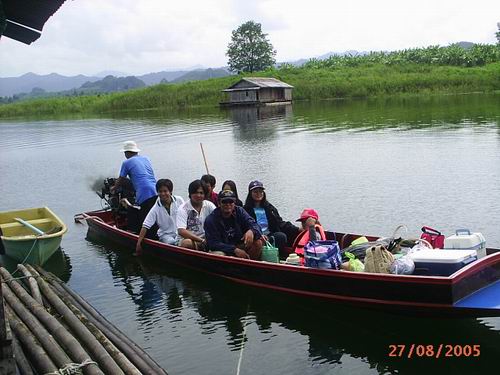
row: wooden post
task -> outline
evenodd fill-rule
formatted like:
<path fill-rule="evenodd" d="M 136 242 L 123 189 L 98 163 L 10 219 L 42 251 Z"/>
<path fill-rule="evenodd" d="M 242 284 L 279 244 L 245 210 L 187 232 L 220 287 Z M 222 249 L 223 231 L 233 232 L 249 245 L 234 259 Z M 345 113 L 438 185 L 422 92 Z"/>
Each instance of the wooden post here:
<path fill-rule="evenodd" d="M 33 362 L 37 370 L 43 374 L 57 371 L 58 369 L 33 335 L 20 319 L 8 309 L 7 314 L 11 326 L 16 337 L 22 342 L 24 347 L 28 350 L 31 358 L 33 358 Z"/>
<path fill-rule="evenodd" d="M 42 292 L 45 297 L 62 317 L 62 319 L 65 323 L 72 331 L 74 335 L 78 337 L 78 340 L 84 344 L 85 348 L 103 370 L 107 373 L 115 375 L 124 375 L 124 373 L 114 360 L 92 333 L 75 315 L 70 309 L 50 288 L 46 282 L 39 277 L 37 281 Z"/>
<path fill-rule="evenodd" d="M 97 327 L 70 301 L 62 295 L 54 288 L 53 292 L 66 304 L 73 313 L 87 328 L 103 346 L 109 354 L 116 362 L 124 372 L 126 375 L 141 375 L 141 373 L 129 360 L 106 336 L 101 330 Z M 39 277 L 40 276 L 35 269 L 28 265 L 28 267 L 33 274 Z M 50 284 L 47 284 L 48 287 Z"/>
<path fill-rule="evenodd" d="M 208 165 L 204 150 L 203 145 L 200 141 L 200 146 L 202 153 L 207 174 L 211 174 L 209 172 Z"/>
<path fill-rule="evenodd" d="M 31 292 L 31 294 L 36 301 L 43 305 L 43 302 L 41 294 L 37 283 L 32 274 L 28 271 L 24 265 L 18 263 L 17 268 L 17 269 L 21 271 L 24 276 L 26 276 L 28 281 Z"/>
<path fill-rule="evenodd" d="M 67 329 L 54 317 L 46 311 L 44 307 L 31 297 L 21 285 L 14 280 L 9 272 L 0 266 L 0 274 L 4 279 L 2 283 L 2 288 L 4 293 L 12 288 L 12 290 L 20 301 L 16 302 L 20 304 L 23 303 L 30 311 L 47 329 L 67 352 L 74 362 L 81 363 L 91 359 L 75 337 L 68 333 Z M 87 366 L 83 369 L 84 374 L 93 375 L 104 375 L 97 365 L 92 364 Z"/>
<path fill-rule="evenodd" d="M 167 375 L 166 371 L 159 366 L 145 351 L 132 341 L 97 311 L 84 299 L 76 293 L 55 276 L 39 266 L 35 266 L 36 270 L 55 288 L 53 289 L 66 297 L 84 313 L 90 321 L 94 323 L 129 359 L 142 373 L 147 374 L 153 373 L 160 375 Z"/>

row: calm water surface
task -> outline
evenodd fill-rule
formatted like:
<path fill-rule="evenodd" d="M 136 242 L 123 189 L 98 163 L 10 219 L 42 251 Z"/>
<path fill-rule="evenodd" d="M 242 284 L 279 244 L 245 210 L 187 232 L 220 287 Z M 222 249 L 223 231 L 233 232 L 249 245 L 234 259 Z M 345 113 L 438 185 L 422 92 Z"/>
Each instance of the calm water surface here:
<path fill-rule="evenodd" d="M 459 227 L 484 233 L 489 246 L 500 246 L 499 218 L 500 214 L 500 95 L 465 95 L 422 98 L 296 103 L 291 107 L 231 111 L 209 110 L 178 113 L 151 113 L 143 116 L 97 119 L 2 121 L 0 127 L 1 210 L 48 205 L 70 226 L 63 240 L 63 251 L 47 265 L 155 358 L 171 374 L 275 374 L 488 373 L 497 367 L 500 341 L 500 318 L 476 319 L 436 319 L 380 313 L 255 290 L 148 259 L 136 259 L 114 248 L 85 241 L 86 227 L 72 223 L 75 213 L 101 208 L 93 186 L 106 177 L 117 175 L 124 156 L 119 151 L 124 140 L 133 139 L 152 160 L 157 178 L 172 178 L 175 193 L 187 198 L 187 184 L 205 172 L 199 144 L 203 142 L 210 169 L 220 183 L 226 179 L 236 180 L 243 201 L 249 180 L 263 180 L 269 199 L 286 219 L 293 221 L 304 207 L 316 207 L 325 226 L 339 231 L 388 236 L 402 222 L 409 228 L 409 236 L 418 236 L 421 225 L 431 225 L 450 235 Z M 389 344 L 481 344 L 480 358 L 410 359 L 388 358 Z"/>

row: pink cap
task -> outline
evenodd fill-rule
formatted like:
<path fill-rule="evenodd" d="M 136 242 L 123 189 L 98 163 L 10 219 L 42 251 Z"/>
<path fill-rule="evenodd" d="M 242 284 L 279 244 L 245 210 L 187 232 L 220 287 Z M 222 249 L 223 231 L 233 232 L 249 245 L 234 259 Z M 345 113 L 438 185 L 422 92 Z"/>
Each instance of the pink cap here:
<path fill-rule="evenodd" d="M 307 219 L 311 217 L 317 220 L 319 219 L 319 216 L 316 210 L 309 208 L 307 208 L 302 211 L 302 212 L 299 219 L 295 220 L 298 221 L 302 221 Z"/>

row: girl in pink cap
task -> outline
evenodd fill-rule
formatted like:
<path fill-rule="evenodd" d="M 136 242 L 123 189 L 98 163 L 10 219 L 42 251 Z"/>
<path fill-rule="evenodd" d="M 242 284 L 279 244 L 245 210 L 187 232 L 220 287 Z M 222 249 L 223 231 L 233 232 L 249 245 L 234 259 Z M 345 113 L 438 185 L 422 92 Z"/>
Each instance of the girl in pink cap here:
<path fill-rule="evenodd" d="M 326 235 L 324 230 L 319 221 L 319 216 L 316 210 L 309 208 L 305 208 L 302 212 L 300 216 L 296 221 L 301 222 L 302 226 L 302 231 L 295 240 L 293 248 L 295 253 L 303 256 L 304 252 L 304 246 L 310 241 L 322 240 L 326 240 Z"/>

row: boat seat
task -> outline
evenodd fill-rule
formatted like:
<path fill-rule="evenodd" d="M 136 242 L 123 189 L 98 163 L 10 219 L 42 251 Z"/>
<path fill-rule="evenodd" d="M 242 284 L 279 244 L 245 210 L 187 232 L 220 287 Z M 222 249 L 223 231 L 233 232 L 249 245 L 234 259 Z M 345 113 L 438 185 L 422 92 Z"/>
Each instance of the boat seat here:
<path fill-rule="evenodd" d="M 43 218 L 39 219 L 25 220 L 26 222 L 35 226 L 37 225 L 44 224 L 48 224 L 53 223 L 53 219 L 49 218 Z M 10 223 L 0 224 L 0 229 L 4 230 L 7 229 L 13 228 L 24 227 L 24 225 L 18 222 L 8 222 Z"/>

